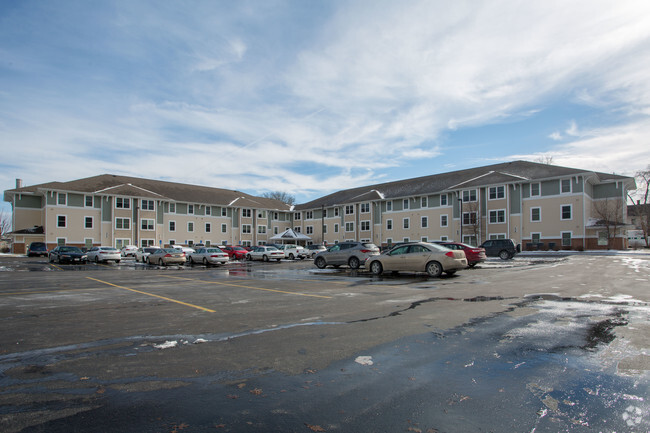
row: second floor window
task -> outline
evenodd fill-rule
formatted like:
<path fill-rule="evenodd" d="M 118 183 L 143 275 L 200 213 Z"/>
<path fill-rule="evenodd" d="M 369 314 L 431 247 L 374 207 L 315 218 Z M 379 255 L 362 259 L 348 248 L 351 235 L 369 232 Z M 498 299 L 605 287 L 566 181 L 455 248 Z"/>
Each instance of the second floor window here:
<path fill-rule="evenodd" d="M 152 219 L 142 219 L 141 222 L 141 229 L 144 230 L 154 230 L 154 220 Z"/>
<path fill-rule="evenodd" d="M 505 187 L 503 186 L 498 186 L 496 187 L 490 187 L 489 190 L 489 198 L 490 200 L 501 199 L 505 198 Z"/>
<path fill-rule="evenodd" d="M 129 230 L 130 228 L 130 219 L 128 218 L 116 218 L 115 221 L 115 228 L 118 229 Z"/>
<path fill-rule="evenodd" d="M 346 205 L 345 208 L 345 214 L 347 215 L 354 214 L 354 206 L 352 205 Z"/>
<path fill-rule="evenodd" d="M 128 198 L 117 197 L 115 207 L 117 208 L 121 208 L 126 209 L 130 208 L 130 199 Z"/>
<path fill-rule="evenodd" d="M 154 201 L 152 200 L 141 200 L 141 209 L 144 210 L 154 210 Z"/>
<path fill-rule="evenodd" d="M 370 204 L 368 203 L 362 203 L 361 206 L 361 213 L 369 213 L 370 211 Z"/>
<path fill-rule="evenodd" d="M 477 201 L 477 193 L 475 189 L 473 190 L 469 190 L 463 191 L 463 202 L 473 202 Z"/>

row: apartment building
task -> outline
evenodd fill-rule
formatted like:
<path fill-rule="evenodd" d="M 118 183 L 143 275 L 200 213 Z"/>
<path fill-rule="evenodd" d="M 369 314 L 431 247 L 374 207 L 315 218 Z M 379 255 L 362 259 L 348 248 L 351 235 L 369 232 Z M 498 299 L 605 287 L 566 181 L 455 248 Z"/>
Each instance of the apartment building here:
<path fill-rule="evenodd" d="M 269 243 L 271 237 L 290 228 L 311 238 L 310 243 L 332 244 L 346 240 L 363 240 L 384 246 L 403 241 L 457 240 L 476 245 L 488 239 L 511 238 L 525 249 L 571 249 L 626 248 L 625 223 L 627 217 L 626 192 L 637 188 L 632 177 L 523 161 L 516 161 L 343 190 L 294 207 L 275 200 L 253 196 L 237 191 L 107 174 L 68 182 L 53 182 L 27 187 L 17 184 L 15 189 L 5 191 L 4 200 L 13 203 L 13 251 L 20 254 L 33 241 L 45 241 L 49 248 L 62 243 L 81 246 L 111 245 L 119 248 L 128 244 L 144 245 L 193 244 L 234 244 L 253 245 Z"/>
<path fill-rule="evenodd" d="M 343 190 L 297 206 L 293 214 L 293 228 L 312 237 L 313 242 L 331 244 L 346 240 L 369 241 L 382 246 L 405 241 L 455 240 L 477 245 L 488 239 L 511 238 L 525 249 L 572 249 L 625 248 L 626 192 L 636 188 L 634 179 L 629 177 L 524 161 L 523 160 Z"/>
<path fill-rule="evenodd" d="M 12 234 L 14 253 L 24 253 L 31 242 L 37 241 L 46 242 L 49 249 L 61 244 L 74 245 L 87 248 L 100 245 L 110 245 L 118 248 L 131 244 L 139 246 L 181 244 L 238 244 L 249 245 L 266 243 L 270 237 L 291 227 L 291 207 L 279 201 L 255 196 L 238 191 L 154 180 L 106 174 L 98 176 L 65 182 L 54 182 L 24 187 L 19 179 L 15 189 L 5 191 L 3 199 L 12 203 L 14 230 Z"/>

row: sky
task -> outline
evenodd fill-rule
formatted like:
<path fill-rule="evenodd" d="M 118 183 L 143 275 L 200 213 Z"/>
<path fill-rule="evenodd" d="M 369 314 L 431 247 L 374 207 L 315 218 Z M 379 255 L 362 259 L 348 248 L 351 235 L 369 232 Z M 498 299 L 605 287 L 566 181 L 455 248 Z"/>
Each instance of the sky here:
<path fill-rule="evenodd" d="M 301 204 L 337 190 L 522 159 L 603 172 L 632 175 L 650 164 L 650 3 L 646 0 L 445 1 L 317 0 L 276 1 L 88 0 L 2 0 L 0 6 L 0 190 L 13 189 L 19 177 L 26 186 L 53 181 L 67 181 L 107 173 L 234 189 L 257 195 L 272 191 L 289 192 Z M 5 201 L 0 210 L 11 209 Z"/>

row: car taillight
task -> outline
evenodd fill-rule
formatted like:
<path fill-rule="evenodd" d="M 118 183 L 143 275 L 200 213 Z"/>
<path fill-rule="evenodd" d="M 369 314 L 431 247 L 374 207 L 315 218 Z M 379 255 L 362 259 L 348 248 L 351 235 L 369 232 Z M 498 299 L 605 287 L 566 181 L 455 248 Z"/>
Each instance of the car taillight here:
<path fill-rule="evenodd" d="M 172 255 L 168 253 L 169 254 L 167 254 L 163 257 L 168 258 L 172 257 Z"/>
<path fill-rule="evenodd" d="M 187 255 L 183 252 L 182 254 L 181 252 L 181 256 L 184 257 Z"/>
<path fill-rule="evenodd" d="M 222 256 L 216 255 L 211 255 L 210 257 L 218 258 Z"/>
<path fill-rule="evenodd" d="M 454 258 L 454 252 L 452 251 L 448 251 L 450 252 L 445 253 L 445 256 L 449 257 Z"/>
<path fill-rule="evenodd" d="M 471 252 L 473 253 L 477 253 L 477 254 L 481 252 L 481 250 L 479 249 L 472 249 Z"/>
<path fill-rule="evenodd" d="M 367 249 L 363 249 L 359 251 L 362 253 L 369 253 L 374 251 Z"/>

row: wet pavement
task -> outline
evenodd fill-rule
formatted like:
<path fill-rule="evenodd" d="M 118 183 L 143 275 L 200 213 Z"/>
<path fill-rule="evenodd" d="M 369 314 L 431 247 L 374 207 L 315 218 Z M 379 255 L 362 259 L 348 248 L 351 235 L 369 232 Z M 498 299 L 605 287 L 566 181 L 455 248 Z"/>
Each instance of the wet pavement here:
<path fill-rule="evenodd" d="M 226 294 L 232 313 L 206 327 L 200 326 L 209 316 L 191 317 L 189 322 L 170 322 L 172 309 L 163 304 L 148 304 L 141 314 L 148 319 L 164 318 L 152 331 L 177 331 L 172 333 L 124 332 L 109 339 L 108 327 L 123 326 L 131 300 L 117 301 L 114 291 L 90 300 L 74 294 L 78 301 L 88 302 L 89 315 L 105 304 L 117 322 L 78 340 L 75 344 L 63 345 L 68 338 L 22 350 L 6 347 L 11 338 L 4 338 L 0 358 L 0 426 L 6 431 L 45 432 L 205 432 L 209 431 L 482 432 L 650 432 L 650 347 L 650 261 L 644 258 L 596 258 L 509 261 L 508 268 L 495 261 L 452 277 L 433 279 L 418 274 L 374 277 L 364 271 L 316 270 L 310 263 L 232 264 L 221 268 L 151 269 L 151 281 L 160 284 L 160 275 L 174 275 L 241 288 L 264 290 L 258 302 L 248 293 L 238 291 L 243 297 Z M 17 311 L 32 311 L 37 321 L 61 307 L 48 298 L 48 306 L 27 293 L 15 300 L 9 286 L 31 286 L 16 279 L 1 279 L 0 310 L 7 319 L 22 320 Z M 285 291 L 274 306 L 270 290 L 279 292 L 277 282 L 299 284 L 302 292 L 332 299 L 290 305 Z M 193 284 L 193 303 L 214 293 Z M 68 279 L 57 281 L 57 290 L 77 288 Z M 121 263 L 110 275 L 142 266 Z M 107 272 L 86 267 L 85 271 L 100 279 Z M 132 276 L 115 284 L 136 286 Z M 242 318 L 242 312 L 259 315 L 259 319 Z M 43 328 L 27 330 L 24 334 L 49 332 Z M 64 270 L 56 278 L 79 273 Z M 187 293 L 187 288 L 177 287 L 173 293 Z M 244 320 L 242 326 L 233 326 L 234 320 Z"/>

